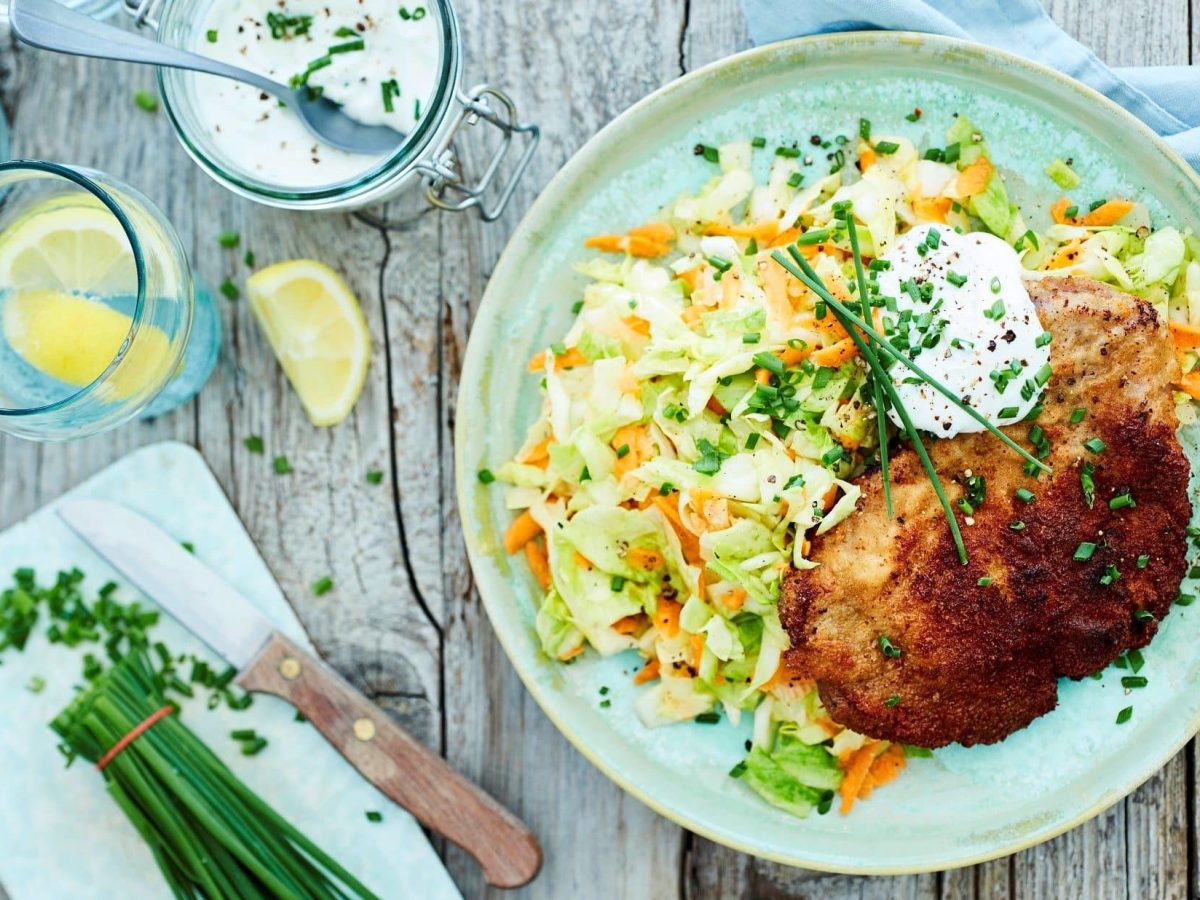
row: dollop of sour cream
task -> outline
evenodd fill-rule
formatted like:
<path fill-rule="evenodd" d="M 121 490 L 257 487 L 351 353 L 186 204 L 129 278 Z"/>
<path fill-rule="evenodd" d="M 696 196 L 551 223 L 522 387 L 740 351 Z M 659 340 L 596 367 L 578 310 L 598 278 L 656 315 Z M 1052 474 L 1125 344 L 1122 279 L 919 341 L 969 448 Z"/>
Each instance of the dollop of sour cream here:
<path fill-rule="evenodd" d="M 885 255 L 888 267 L 876 274 L 881 297 L 894 299 L 882 313 L 888 340 L 907 342 L 915 362 L 993 424 L 1006 425 L 1020 421 L 1033 408 L 1049 375 L 1050 337 L 1044 330 L 1024 283 L 1018 255 L 1005 241 L 986 233 L 960 234 L 947 227 L 921 225 L 902 235 Z M 890 371 L 895 389 L 916 427 L 944 438 L 985 428 L 925 382 L 917 383 L 912 372 L 898 362 Z M 888 412 L 896 426 L 903 426 L 894 409 Z"/>
<path fill-rule="evenodd" d="M 435 13 L 421 4 L 405 6 L 389 0 L 215 0 L 206 9 L 191 50 L 258 73 L 286 85 L 296 77 L 340 105 L 348 116 L 364 124 L 386 124 L 402 133 L 411 133 L 425 112 L 438 82 L 440 33 Z M 218 151 L 236 167 L 273 186 L 308 188 L 348 181 L 379 165 L 384 156 L 351 154 L 319 143 L 290 109 L 281 106 L 276 98 L 243 83 L 210 76 L 196 76 L 195 95 L 198 115 Z"/>

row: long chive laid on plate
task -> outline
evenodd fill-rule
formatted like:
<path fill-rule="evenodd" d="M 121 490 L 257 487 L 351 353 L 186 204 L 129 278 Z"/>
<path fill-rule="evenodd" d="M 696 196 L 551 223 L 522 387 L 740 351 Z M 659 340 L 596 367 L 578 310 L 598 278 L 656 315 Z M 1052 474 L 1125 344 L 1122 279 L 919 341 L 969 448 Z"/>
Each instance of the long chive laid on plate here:
<path fill-rule="evenodd" d="M 872 375 L 895 408 L 938 497 L 951 532 L 960 561 L 965 565 L 968 560 L 959 525 L 937 474 L 909 414 L 901 401 L 887 372 L 873 347 L 869 345 L 853 326 L 851 316 L 846 308 L 839 303 L 830 307 L 870 367 Z M 819 276 L 803 257 L 797 247 L 793 245 L 787 249 L 801 269 L 799 270 L 788 264 L 778 250 L 772 255 L 777 261 L 823 299 L 831 296 Z M 885 411 L 877 408 L 877 415 L 883 415 Z M 852 214 L 847 211 L 848 220 Z"/>
<path fill-rule="evenodd" d="M 68 758 L 81 757 L 101 767 L 108 791 L 150 848 L 175 898 L 314 898 L 336 900 L 347 897 L 374 898 L 374 894 L 245 786 L 178 718 L 176 709 L 165 700 L 158 678 L 143 651 L 128 654 L 75 699 L 51 724 L 62 739 Z"/>

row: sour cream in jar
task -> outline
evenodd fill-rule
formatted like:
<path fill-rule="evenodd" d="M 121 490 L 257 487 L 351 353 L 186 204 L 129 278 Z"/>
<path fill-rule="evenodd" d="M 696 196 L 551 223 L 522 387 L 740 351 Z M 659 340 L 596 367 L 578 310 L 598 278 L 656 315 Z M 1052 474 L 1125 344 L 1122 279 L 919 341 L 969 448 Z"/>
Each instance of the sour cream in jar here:
<path fill-rule="evenodd" d="M 341 105 L 345 114 L 364 124 L 385 124 L 404 134 L 411 133 L 425 112 L 439 78 L 440 29 L 434 13 L 422 4 L 404 5 L 387 0 L 213 0 L 198 31 L 193 51 L 258 73 L 283 84 L 303 83 Z M 238 167 L 266 183 L 286 187 L 309 188 L 352 180 L 377 166 L 385 157 L 349 153 L 324 145 L 277 99 L 251 86 L 223 78 L 199 78 L 195 84 L 197 112 L 217 149 Z"/>
<path fill-rule="evenodd" d="M 876 275 L 882 297 L 891 298 L 882 314 L 887 337 L 916 353 L 915 362 L 994 425 L 1016 424 L 1032 410 L 1050 374 L 1050 335 L 1044 329 L 1022 280 L 1022 271 L 1017 253 L 1004 241 L 987 233 L 960 234 L 947 227 L 921 225 L 902 235 L 883 258 L 888 267 Z M 890 370 L 893 384 L 915 427 L 944 438 L 985 428 L 926 383 L 919 382 L 901 362 Z M 903 427 L 894 409 L 888 412 L 895 425 Z"/>

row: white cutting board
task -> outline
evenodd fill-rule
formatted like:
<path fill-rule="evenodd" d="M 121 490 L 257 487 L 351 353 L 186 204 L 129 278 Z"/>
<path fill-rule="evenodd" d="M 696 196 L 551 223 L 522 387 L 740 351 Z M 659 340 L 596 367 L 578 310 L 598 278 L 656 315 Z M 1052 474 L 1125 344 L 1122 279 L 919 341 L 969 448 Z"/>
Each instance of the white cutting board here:
<path fill-rule="evenodd" d="M 0 883 L 13 900 L 136 900 L 171 896 L 149 851 L 104 789 L 103 777 L 82 759 L 66 770 L 48 724 L 70 700 L 80 679 L 83 648 L 74 651 L 47 644 L 40 626 L 23 654 L 11 650 L 0 654 Z M 297 723 L 291 706 L 273 697 L 258 695 L 248 711 L 206 710 L 203 690 L 183 709 L 183 721 L 258 794 L 383 898 L 459 899 L 460 895 L 416 821 L 368 784 L 308 723 Z M 193 542 L 197 556 L 260 608 L 284 633 L 311 648 L 303 629 L 202 457 L 190 446 L 168 441 L 136 451 L 66 494 L 116 500 L 146 515 L 179 540 Z M 87 574 L 82 588 L 89 599 L 110 578 L 121 585 L 116 596 L 126 602 L 141 596 L 57 518 L 54 502 L 0 535 L 0 585 L 8 587 L 12 570 L 25 565 L 36 569 L 40 583 L 51 582 L 59 570 L 77 567 Z M 153 633 L 177 653 L 193 653 L 219 663 L 205 646 L 165 614 Z M 271 741 L 258 757 L 245 758 L 228 732 L 251 727 Z M 45 679 L 45 689 L 36 695 L 25 688 L 35 676 Z M 373 825 L 364 815 L 367 810 L 381 811 L 384 821 Z"/>

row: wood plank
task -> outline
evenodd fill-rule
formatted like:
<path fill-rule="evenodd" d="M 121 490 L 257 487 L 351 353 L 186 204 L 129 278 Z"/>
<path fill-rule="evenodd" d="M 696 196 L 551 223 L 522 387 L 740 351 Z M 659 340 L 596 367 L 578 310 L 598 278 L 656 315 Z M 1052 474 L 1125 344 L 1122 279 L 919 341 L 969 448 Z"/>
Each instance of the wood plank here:
<path fill-rule="evenodd" d="M 512 93 L 525 117 L 543 127 L 543 142 L 511 208 L 500 222 L 485 226 L 472 217 L 446 215 L 417 225 L 411 237 L 437 241 L 438 272 L 407 270 L 403 255 L 390 260 L 385 280 L 390 294 L 413 306 L 426 321 L 438 323 L 442 358 L 441 386 L 424 386 L 425 397 L 413 399 L 427 409 L 439 403 L 443 426 L 441 463 L 445 534 L 442 565 L 445 602 L 446 748 L 452 762 L 518 811 L 542 839 L 546 857 L 544 872 L 520 897 L 667 898 L 679 893 L 683 832 L 626 795 L 584 760 L 553 727 L 523 688 L 500 649 L 470 584 L 454 507 L 451 449 L 454 395 L 470 319 L 492 268 L 512 229 L 543 185 L 588 137 L 633 102 L 678 74 L 678 51 L 684 12 L 682 0 L 651 4 L 625 0 L 598 5 L 577 3 L 566 16 L 554 3 L 493 3 L 482 0 L 455 3 L 462 21 L 470 82 L 486 79 Z M 453 847 L 446 856 L 451 871 L 467 897 L 500 896 L 482 884 L 474 867 Z M 397 368 L 392 378 L 414 386 L 420 380 Z M 467 159 L 477 163 L 480 155 L 467 143 Z"/>

